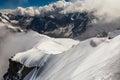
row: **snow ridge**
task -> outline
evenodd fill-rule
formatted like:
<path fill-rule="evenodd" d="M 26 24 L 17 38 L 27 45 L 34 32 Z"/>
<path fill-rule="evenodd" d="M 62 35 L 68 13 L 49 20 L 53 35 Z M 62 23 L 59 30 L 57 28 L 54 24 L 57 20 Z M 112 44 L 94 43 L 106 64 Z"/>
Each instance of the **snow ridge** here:
<path fill-rule="evenodd" d="M 51 38 L 45 35 L 40 34 L 31 30 L 20 30 L 20 28 L 14 27 L 13 28 L 10 24 L 6 24 L 0 23 L 0 52 L 1 50 L 0 55 L 0 59 L 1 57 L 0 64 L 1 64 L 0 69 L 0 79 L 2 80 L 3 75 L 4 75 L 6 71 L 7 73 L 8 63 L 9 65 L 8 60 L 8 59 L 15 55 L 16 54 L 17 60 L 15 57 L 15 60 L 24 64 L 25 62 L 26 66 L 40 65 L 36 63 L 39 63 L 39 60 L 43 60 L 44 63 L 47 59 L 47 56 L 50 54 L 56 54 L 61 53 L 69 49 L 74 45 L 78 44 L 79 42 L 80 41 L 76 41 L 71 39 L 64 38 L 64 39 L 60 39 L 61 42 L 58 42 L 60 41 L 54 38 Z M 66 44 L 62 42 L 65 41 L 63 40 L 68 41 L 66 40 L 70 41 L 72 41 Z M 31 62 L 31 64 L 27 64 L 30 62 Z M 18 53 L 22 53 L 21 54 L 17 54 Z M 33 60 L 33 58 L 35 59 L 37 60 Z M 24 54 L 26 53 L 28 53 L 29 54 Z M 18 55 L 20 56 L 18 57 L 17 55 Z M 48 55 L 45 54 L 47 53 Z M 65 45 L 61 45 L 63 44 Z M 31 54 L 32 52 L 32 56 Z M 59 47 L 56 47 L 57 46 Z M 24 55 L 24 58 L 23 56 Z"/>
<path fill-rule="evenodd" d="M 36 71 L 34 70 L 29 74 L 27 75 L 28 77 L 31 73 L 32 74 L 35 76 L 37 76 L 33 78 L 29 77 L 24 78 L 24 80 L 32 80 L 30 79 L 37 80 L 80 80 L 78 79 L 83 80 L 119 80 L 120 76 L 119 75 L 120 70 L 119 69 L 119 64 L 120 56 L 119 58 L 120 53 L 119 46 L 120 46 L 119 39 L 120 41 L 120 36 L 118 36 L 112 39 L 102 38 L 92 38 L 81 42 L 76 46 L 69 50 L 61 54 L 53 55 L 51 55 L 51 57 L 47 63 L 44 67 L 43 71 L 41 73 L 36 73 Z M 97 46 L 92 46 L 91 43 L 91 41 L 95 43 L 96 45 Z M 39 72 L 41 70 L 40 68 Z M 33 74 L 35 72 L 36 74 Z"/>

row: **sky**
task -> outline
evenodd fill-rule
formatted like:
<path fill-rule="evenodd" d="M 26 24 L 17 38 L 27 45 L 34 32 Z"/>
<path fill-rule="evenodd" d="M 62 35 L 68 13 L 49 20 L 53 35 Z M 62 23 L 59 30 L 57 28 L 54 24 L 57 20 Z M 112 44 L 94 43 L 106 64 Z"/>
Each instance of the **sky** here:
<path fill-rule="evenodd" d="M 36 6 L 42 6 L 47 5 L 54 2 L 59 1 L 57 0 L 1 0 L 0 3 L 0 9 L 13 9 L 20 6 L 23 7 Z"/>

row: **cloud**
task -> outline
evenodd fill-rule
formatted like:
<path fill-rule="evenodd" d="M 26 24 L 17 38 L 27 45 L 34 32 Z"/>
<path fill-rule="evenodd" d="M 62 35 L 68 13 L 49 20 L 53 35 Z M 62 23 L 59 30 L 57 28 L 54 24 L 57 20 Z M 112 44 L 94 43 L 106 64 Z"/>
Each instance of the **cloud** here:
<path fill-rule="evenodd" d="M 52 14 L 52 13 L 54 14 L 59 13 L 64 14 L 76 12 L 82 12 L 83 8 L 81 6 L 81 2 L 73 3 L 71 2 L 59 1 L 55 3 L 54 3 L 41 7 L 42 6 L 38 7 L 29 7 L 25 8 L 19 7 L 14 11 L 14 14 L 19 15 L 27 15 L 31 16 L 40 15 L 45 15 L 46 13 L 48 14 Z"/>
<path fill-rule="evenodd" d="M 119 15 L 120 13 L 120 4 L 119 6 L 120 0 L 85 0 L 85 5 L 86 5 L 88 9 L 93 10 L 93 9 L 97 11 L 98 14 L 103 14 L 101 15 L 105 14 L 111 16 L 115 16 L 113 17 L 117 16 L 115 17 L 120 17 Z"/>
<path fill-rule="evenodd" d="M 4 74 L 5 74 L 6 71 L 7 73 L 8 64 L 9 66 L 8 60 L 9 58 L 19 52 L 23 52 L 30 49 L 39 42 L 40 38 L 41 40 L 40 36 L 35 36 L 39 34 L 33 31 L 28 31 L 27 33 L 25 32 L 17 32 L 13 29 L 16 29 L 12 26 L 7 24 L 0 23 L 0 80 L 4 80 L 2 79 Z"/>

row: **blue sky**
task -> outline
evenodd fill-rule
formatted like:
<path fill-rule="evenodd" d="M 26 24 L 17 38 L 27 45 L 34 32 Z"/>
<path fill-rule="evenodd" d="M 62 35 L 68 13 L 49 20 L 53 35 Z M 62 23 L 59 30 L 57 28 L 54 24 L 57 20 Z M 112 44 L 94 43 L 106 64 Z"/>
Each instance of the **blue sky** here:
<path fill-rule="evenodd" d="M 0 9 L 10 9 L 15 8 L 19 6 L 25 7 L 34 6 L 43 6 L 53 2 L 58 1 L 59 0 L 1 0 L 0 3 Z"/>

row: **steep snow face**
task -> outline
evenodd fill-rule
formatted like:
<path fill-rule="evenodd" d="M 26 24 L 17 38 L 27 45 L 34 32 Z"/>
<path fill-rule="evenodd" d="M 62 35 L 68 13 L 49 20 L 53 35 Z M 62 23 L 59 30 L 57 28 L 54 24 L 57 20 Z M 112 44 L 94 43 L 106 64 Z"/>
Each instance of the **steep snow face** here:
<path fill-rule="evenodd" d="M 120 44 L 120 36 L 118 36 L 114 38 L 109 40 L 110 39 L 104 38 L 93 38 L 80 42 L 79 44 L 68 51 L 64 52 L 61 54 L 54 54 L 50 56 L 48 53 L 42 52 L 41 50 L 39 51 L 34 49 L 30 49 L 32 50 L 26 52 L 26 54 L 27 55 L 21 55 L 25 53 L 20 53 L 13 57 L 13 60 L 19 60 L 19 61 L 26 58 L 27 57 L 28 60 L 31 60 L 24 64 L 35 66 L 37 65 L 35 64 L 39 64 L 39 66 L 40 67 L 36 68 L 25 77 L 24 80 L 119 80 L 120 78 L 120 48 L 119 50 Z M 41 71 L 41 66 L 45 67 L 44 68 L 43 67 Z M 34 52 L 34 57 L 33 55 Z M 38 55 L 39 52 L 39 57 Z M 40 57 L 43 56 L 42 58 Z M 47 64 L 42 64 L 45 63 Z M 49 59 L 48 57 L 49 55 Z M 23 62 L 22 60 L 21 62 Z M 45 55 L 46 54 L 48 55 Z"/>
<path fill-rule="evenodd" d="M 5 72 L 7 72 L 8 65 L 9 63 L 8 64 L 8 59 L 12 57 L 10 56 L 14 56 L 17 53 L 22 52 L 24 53 L 25 51 L 32 52 L 30 53 L 35 52 L 33 51 L 37 52 L 37 49 L 39 52 L 39 50 L 47 52 L 50 52 L 50 54 L 56 54 L 61 53 L 67 50 L 78 43 L 78 41 L 75 41 L 71 39 L 66 39 L 60 40 L 62 42 L 59 42 L 59 40 L 40 34 L 30 30 L 25 31 L 20 29 L 21 28 L 14 27 L 8 24 L 4 25 L 6 24 L 0 23 L 0 79 L 2 80 L 2 78 Z M 70 44 L 66 44 L 66 46 L 63 42 L 65 40 L 65 41 L 67 40 L 72 42 Z M 24 64 L 25 59 L 23 56 L 24 59 L 22 59 Z M 33 53 L 33 58 L 34 56 L 35 53 Z M 29 54 L 24 54 L 27 55 Z M 56 47 L 57 46 L 59 47 Z M 31 49 L 33 50 L 30 50 Z"/>

